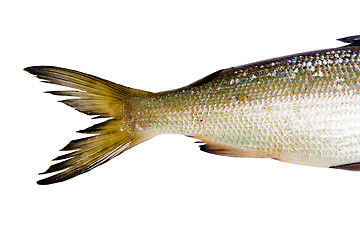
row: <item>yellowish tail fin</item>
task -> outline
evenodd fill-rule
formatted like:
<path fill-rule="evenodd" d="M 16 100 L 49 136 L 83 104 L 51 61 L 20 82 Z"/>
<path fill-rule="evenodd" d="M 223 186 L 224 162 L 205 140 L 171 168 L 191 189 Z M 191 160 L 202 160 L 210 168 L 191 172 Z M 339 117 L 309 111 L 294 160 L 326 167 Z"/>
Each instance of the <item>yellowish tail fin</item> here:
<path fill-rule="evenodd" d="M 56 67 L 46 66 L 36 66 L 26 68 L 23 70 L 35 75 L 44 82 L 69 87 L 78 90 L 54 91 L 47 92 L 56 95 L 73 97 L 70 99 L 60 101 L 76 109 L 81 112 L 90 115 L 95 115 L 95 118 L 108 118 L 110 119 L 78 132 L 94 135 L 72 141 L 61 150 L 73 151 L 53 159 L 56 161 L 63 160 L 53 165 L 46 171 L 41 174 L 53 173 L 57 172 L 56 174 L 36 182 L 42 185 L 64 181 L 91 170 L 96 167 L 108 161 L 123 152 L 138 144 L 153 137 L 138 132 L 131 123 L 131 116 L 138 104 L 143 99 L 152 93 L 126 87 L 94 76 L 71 70 Z"/>

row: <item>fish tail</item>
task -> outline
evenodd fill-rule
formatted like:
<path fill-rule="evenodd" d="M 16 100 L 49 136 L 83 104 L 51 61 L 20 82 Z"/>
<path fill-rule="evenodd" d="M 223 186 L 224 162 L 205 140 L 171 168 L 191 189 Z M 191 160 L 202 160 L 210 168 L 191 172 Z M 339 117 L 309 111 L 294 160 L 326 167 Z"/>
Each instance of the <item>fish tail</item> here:
<path fill-rule="evenodd" d="M 59 101 L 83 113 L 94 116 L 94 118 L 109 118 L 105 121 L 82 130 L 78 133 L 91 134 L 92 136 L 74 140 L 69 142 L 61 151 L 71 151 L 54 159 L 59 162 L 52 165 L 42 174 L 54 173 L 56 174 L 38 181 L 37 184 L 44 185 L 64 181 L 91 170 L 136 145 L 153 137 L 144 133 L 137 128 L 136 123 L 133 119 L 134 113 L 139 111 L 139 107 L 142 100 L 151 95 L 152 93 L 123 86 L 94 76 L 71 70 L 62 68 L 47 66 L 36 66 L 26 68 L 23 70 L 35 75 L 46 83 L 50 83 L 72 88 L 77 90 L 53 91 L 49 91 L 48 93 L 61 96 L 68 96 L 73 98 Z"/>

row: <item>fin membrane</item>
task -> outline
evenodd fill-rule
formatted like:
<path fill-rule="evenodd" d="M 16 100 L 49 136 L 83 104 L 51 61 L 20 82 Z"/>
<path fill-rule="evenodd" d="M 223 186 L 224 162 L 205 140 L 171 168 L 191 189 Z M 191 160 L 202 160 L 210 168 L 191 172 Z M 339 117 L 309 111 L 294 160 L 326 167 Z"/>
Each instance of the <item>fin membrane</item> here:
<path fill-rule="evenodd" d="M 73 97 L 70 99 L 62 100 L 63 103 L 81 112 L 89 115 L 93 115 L 97 118 L 109 118 L 108 120 L 78 132 L 94 135 L 72 141 L 61 150 L 64 151 L 73 151 L 53 159 L 56 161 L 62 160 L 51 166 L 42 174 L 55 173 L 56 174 L 36 182 L 41 185 L 54 183 L 64 181 L 91 170 L 136 145 L 153 137 L 140 134 L 134 128 L 134 124 L 131 124 L 131 115 L 130 113 L 136 104 L 132 104 L 132 100 L 136 98 L 138 103 L 140 99 L 146 97 L 151 93 L 122 86 L 94 76 L 71 70 L 56 67 L 44 66 L 37 66 L 23 69 L 43 80 L 43 82 L 69 87 L 78 90 L 58 91 L 53 91 L 47 92 L 56 95 Z"/>
<path fill-rule="evenodd" d="M 331 166 L 330 168 L 340 169 L 347 170 L 356 171 L 360 171 L 360 162 L 355 162 L 357 163 L 343 164 L 344 165 Z"/>
<path fill-rule="evenodd" d="M 228 146 L 221 144 L 218 143 L 206 137 L 198 136 L 194 136 L 192 137 L 202 140 L 195 143 L 206 143 L 199 146 L 201 151 L 202 151 L 213 154 L 225 156 L 238 157 L 259 158 L 263 158 L 268 157 L 263 154 L 264 153 L 256 152 L 251 150 L 243 149 L 239 149 Z"/>
<path fill-rule="evenodd" d="M 349 43 L 349 46 L 360 46 L 360 35 L 353 35 L 355 36 L 351 36 L 338 39 L 337 40 L 345 43 Z"/>

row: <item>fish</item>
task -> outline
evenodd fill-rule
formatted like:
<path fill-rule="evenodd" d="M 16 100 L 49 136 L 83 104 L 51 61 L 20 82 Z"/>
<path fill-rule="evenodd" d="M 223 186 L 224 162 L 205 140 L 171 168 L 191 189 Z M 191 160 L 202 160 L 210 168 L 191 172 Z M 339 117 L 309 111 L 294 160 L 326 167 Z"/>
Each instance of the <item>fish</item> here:
<path fill-rule="evenodd" d="M 46 92 L 54 95 L 69 97 L 60 101 L 82 113 L 105 120 L 78 132 L 89 136 L 70 141 L 61 151 L 68 151 L 52 160 L 56 162 L 41 174 L 50 174 L 37 182 L 40 186 L 64 181 L 89 171 L 143 142 L 162 134 L 179 134 L 196 138 L 201 151 L 217 155 L 253 158 L 271 158 L 284 162 L 310 166 L 354 170 L 360 169 L 360 35 L 337 39 L 346 44 L 340 47 L 295 54 L 219 70 L 189 85 L 178 89 L 154 93 L 124 86 L 95 76 L 72 70 L 53 66 L 34 66 L 23 69 L 46 83 L 64 86 L 65 90 Z"/>

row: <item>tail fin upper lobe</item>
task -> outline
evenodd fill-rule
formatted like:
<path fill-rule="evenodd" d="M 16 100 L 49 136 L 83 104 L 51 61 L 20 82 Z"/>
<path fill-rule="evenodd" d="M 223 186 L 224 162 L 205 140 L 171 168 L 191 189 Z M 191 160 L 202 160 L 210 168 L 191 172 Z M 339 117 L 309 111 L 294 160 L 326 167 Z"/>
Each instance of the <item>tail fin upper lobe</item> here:
<path fill-rule="evenodd" d="M 108 118 L 110 119 L 78 132 L 94 135 L 72 141 L 61 150 L 72 152 L 59 156 L 53 160 L 63 160 L 51 166 L 44 174 L 57 172 L 56 174 L 36 182 L 42 185 L 64 181 L 91 170 L 96 167 L 108 161 L 123 152 L 138 144 L 151 138 L 145 134 L 139 133 L 132 127 L 131 120 L 131 113 L 134 107 L 133 100 L 137 98 L 137 103 L 152 93 L 126 87 L 94 76 L 71 70 L 62 68 L 47 66 L 35 66 L 26 68 L 24 70 L 35 75 L 44 82 L 69 87 L 78 90 L 54 91 L 47 92 L 55 95 L 66 96 L 74 97 L 73 98 L 60 101 L 65 104 L 72 107 L 81 112 L 90 115 L 95 115 L 95 118 Z"/>

